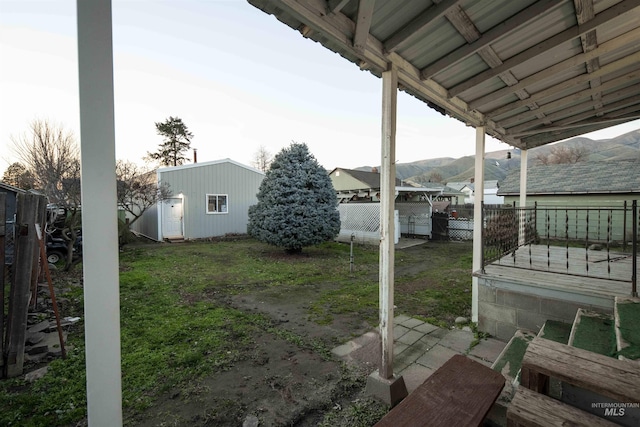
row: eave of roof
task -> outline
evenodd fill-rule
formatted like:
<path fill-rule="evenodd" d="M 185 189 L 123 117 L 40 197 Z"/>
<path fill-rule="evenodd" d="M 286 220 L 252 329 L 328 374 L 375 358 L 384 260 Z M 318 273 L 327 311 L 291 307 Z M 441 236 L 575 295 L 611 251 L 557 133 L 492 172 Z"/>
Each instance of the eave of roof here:
<path fill-rule="evenodd" d="M 398 70 L 399 87 L 436 110 L 472 126 L 485 126 L 486 133 L 518 148 L 527 149 L 640 118 L 640 0 L 606 1 L 580 0 L 443 0 L 438 2 L 413 0 L 248 0 L 252 4 L 294 29 L 377 76 L 392 66 Z"/>

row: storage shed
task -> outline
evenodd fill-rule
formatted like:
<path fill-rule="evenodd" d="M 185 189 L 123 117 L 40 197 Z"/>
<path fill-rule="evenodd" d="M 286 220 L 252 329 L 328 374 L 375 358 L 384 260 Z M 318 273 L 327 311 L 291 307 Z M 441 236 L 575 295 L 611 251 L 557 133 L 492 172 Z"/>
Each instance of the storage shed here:
<path fill-rule="evenodd" d="M 168 184 L 172 195 L 147 211 L 140 220 L 133 224 L 133 230 L 156 240 L 184 240 L 222 236 L 229 234 L 246 234 L 247 228 L 249 207 L 257 203 L 257 194 L 265 173 L 229 159 L 157 169 L 157 178 L 159 183 Z"/>

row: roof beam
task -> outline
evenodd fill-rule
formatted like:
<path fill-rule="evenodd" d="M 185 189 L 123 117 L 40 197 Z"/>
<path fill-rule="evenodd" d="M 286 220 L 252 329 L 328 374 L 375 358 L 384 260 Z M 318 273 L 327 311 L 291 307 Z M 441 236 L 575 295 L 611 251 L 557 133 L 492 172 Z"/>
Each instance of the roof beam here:
<path fill-rule="evenodd" d="M 634 113 L 630 115 L 622 117 L 614 117 L 604 116 L 585 122 L 571 124 L 560 126 L 552 126 L 543 129 L 546 132 L 553 132 L 582 127 L 587 125 L 607 123 L 611 126 L 634 119 L 640 119 L 640 113 Z M 537 130 L 524 131 L 516 134 L 512 134 L 512 136 L 521 138 L 542 133 L 539 129 Z"/>
<path fill-rule="evenodd" d="M 443 70 L 458 63 L 499 39 L 506 37 L 509 33 L 513 31 L 542 14 L 562 4 L 563 0 L 546 0 L 539 1 L 530 6 L 484 33 L 479 39 L 472 43 L 463 46 L 421 70 L 422 79 L 426 80 Z"/>
<path fill-rule="evenodd" d="M 438 19 L 443 17 L 449 10 L 457 5 L 462 0 L 445 0 L 434 6 L 427 9 L 395 33 L 384 42 L 384 49 L 388 52 L 393 52 L 401 47 L 406 42 L 427 28 L 427 27 Z"/>
<path fill-rule="evenodd" d="M 574 128 L 562 131 L 557 131 L 545 133 L 541 133 L 533 136 L 521 139 L 521 144 L 523 149 L 529 149 L 544 145 L 553 142 L 565 139 L 606 128 L 611 125 L 608 123 L 596 123 L 594 124 L 587 124 L 581 128 Z M 634 119 L 629 119 L 626 121 L 630 121 Z"/>
<path fill-rule="evenodd" d="M 503 65 L 480 73 L 473 77 L 449 89 L 449 92 L 452 97 L 460 94 L 512 68 L 536 57 L 560 45 L 594 30 L 599 26 L 611 20 L 640 6 L 640 0 L 626 0 L 606 9 L 584 24 L 579 24 L 559 33 L 504 61 Z"/>
<path fill-rule="evenodd" d="M 604 76 L 614 72 L 625 67 L 636 65 L 640 62 L 640 51 L 633 54 L 603 66 L 598 70 L 591 74 L 583 74 L 535 93 L 531 95 L 530 99 L 516 101 L 501 107 L 495 110 L 491 111 L 490 115 L 496 117 L 527 105 L 532 102 L 538 102 L 546 98 L 557 94 L 577 85 L 585 83 L 596 77 Z"/>
<path fill-rule="evenodd" d="M 375 2 L 375 0 L 359 0 L 355 31 L 353 45 L 356 51 L 361 53 L 365 50 L 369 33 Z"/>
<path fill-rule="evenodd" d="M 542 105 L 538 104 L 538 108 L 534 110 L 537 113 L 544 113 L 561 109 L 564 106 L 574 104 L 583 101 L 597 93 L 600 94 L 605 91 L 619 88 L 629 84 L 629 82 L 640 82 L 640 70 L 637 70 L 609 81 L 597 87 L 586 90 L 577 89 L 578 91 L 570 95 Z M 531 116 L 532 111 L 526 111 L 498 122 L 501 126 L 506 127 L 519 123 Z"/>
<path fill-rule="evenodd" d="M 446 17 L 456 29 L 465 39 L 468 43 L 472 43 L 481 37 L 481 33 L 475 26 L 464 10 L 459 5 L 447 11 Z M 477 53 L 490 67 L 495 68 L 503 63 L 491 46 L 485 46 Z M 506 85 L 511 86 L 518 82 L 514 75 L 509 70 L 500 76 Z M 516 95 L 521 99 L 526 99 L 530 95 L 523 90 L 516 91 Z"/>
<path fill-rule="evenodd" d="M 640 83 L 611 93 L 603 97 L 601 102 L 605 104 L 600 111 L 604 113 L 610 112 L 636 104 L 640 101 L 640 95 L 628 97 L 629 94 L 639 93 L 640 89 Z M 573 123 L 597 115 L 593 108 L 601 101 L 591 101 L 587 103 L 582 103 L 546 116 L 550 120 L 557 120 L 559 124 Z M 528 129 L 533 129 L 538 125 L 543 124 L 539 118 L 510 128 L 506 128 L 507 134 L 512 135 Z"/>
<path fill-rule="evenodd" d="M 328 0 L 327 3 L 327 11 L 333 13 L 338 13 L 348 4 L 350 0 Z"/>
<path fill-rule="evenodd" d="M 475 109 L 492 102 L 510 95 L 515 91 L 520 90 L 555 76 L 560 73 L 570 68 L 589 61 L 602 55 L 627 45 L 636 44 L 640 36 L 640 28 L 637 28 L 601 44 L 593 50 L 583 53 L 574 56 L 520 80 L 517 84 L 497 90 L 487 95 L 469 102 L 469 108 Z M 509 107 L 506 111 L 513 110 L 513 107 Z M 501 114 L 491 110 L 496 114 Z"/>
<path fill-rule="evenodd" d="M 595 14 L 593 4 L 593 0 L 574 0 L 577 20 L 578 24 L 582 24 L 594 18 Z M 581 44 L 585 53 L 594 50 L 597 46 L 597 35 L 595 30 L 593 30 L 581 36 Z M 587 73 L 591 73 L 598 70 L 600 66 L 599 58 L 594 58 L 586 62 Z M 592 89 L 595 89 L 601 85 L 601 78 L 596 78 L 590 81 L 590 85 Z M 601 97 L 601 92 L 597 91 L 593 93 L 592 98 L 595 101 Z"/>

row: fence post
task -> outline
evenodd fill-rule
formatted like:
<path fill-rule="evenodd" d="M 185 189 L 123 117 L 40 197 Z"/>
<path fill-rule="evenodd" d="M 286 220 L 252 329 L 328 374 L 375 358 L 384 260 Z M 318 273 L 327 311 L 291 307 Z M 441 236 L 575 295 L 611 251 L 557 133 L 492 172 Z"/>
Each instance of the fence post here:
<path fill-rule="evenodd" d="M 627 251 L 627 239 L 626 235 L 627 229 L 626 231 L 627 223 L 627 211 L 628 209 L 627 202 L 625 199 L 624 203 L 623 214 L 623 230 L 622 234 L 623 240 L 623 251 Z"/>
<path fill-rule="evenodd" d="M 6 219 L 6 193 L 0 193 L 0 377 L 4 377 L 4 338 L 5 337 L 4 330 L 4 302 L 5 274 L 6 270 L 5 263 L 5 251 Z"/>
<path fill-rule="evenodd" d="M 35 258 L 34 253 L 36 249 L 36 237 L 35 227 L 38 204 L 40 196 L 32 194 L 18 194 L 16 229 L 13 270 L 13 281 L 10 291 L 6 346 L 7 346 L 6 376 L 9 378 L 21 375 L 23 371 L 25 342 L 27 321 L 31 279 L 33 263 Z"/>
<path fill-rule="evenodd" d="M 638 297 L 637 286 L 637 267 L 638 245 L 638 222 L 640 222 L 640 218 L 638 217 L 637 200 L 632 200 L 632 216 L 633 220 L 632 231 L 632 290 L 631 295 L 634 297 Z"/>

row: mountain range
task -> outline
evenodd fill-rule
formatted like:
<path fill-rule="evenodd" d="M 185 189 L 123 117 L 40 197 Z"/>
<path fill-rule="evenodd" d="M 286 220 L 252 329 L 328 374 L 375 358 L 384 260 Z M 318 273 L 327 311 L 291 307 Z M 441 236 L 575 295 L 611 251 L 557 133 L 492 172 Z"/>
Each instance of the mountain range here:
<path fill-rule="evenodd" d="M 538 158 L 547 156 L 557 147 L 564 149 L 578 149 L 587 155 L 586 161 L 602 161 L 640 158 L 640 129 L 610 139 L 596 140 L 582 137 L 578 137 L 552 144 L 534 148 L 529 150 L 528 161 L 528 168 L 535 167 L 539 162 Z M 431 181 L 448 182 L 469 182 L 474 176 L 475 155 L 455 159 L 447 157 L 414 161 L 414 162 L 396 164 L 396 177 L 404 181 L 409 181 L 420 184 Z M 520 169 L 521 157 L 519 149 L 515 148 L 510 150 L 502 150 L 485 153 L 485 180 L 503 180 L 511 170 Z M 372 166 L 361 166 L 355 170 L 372 171 Z"/>

